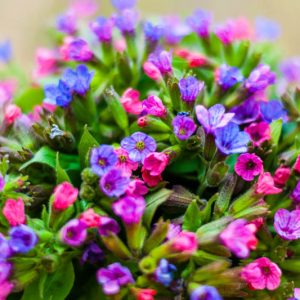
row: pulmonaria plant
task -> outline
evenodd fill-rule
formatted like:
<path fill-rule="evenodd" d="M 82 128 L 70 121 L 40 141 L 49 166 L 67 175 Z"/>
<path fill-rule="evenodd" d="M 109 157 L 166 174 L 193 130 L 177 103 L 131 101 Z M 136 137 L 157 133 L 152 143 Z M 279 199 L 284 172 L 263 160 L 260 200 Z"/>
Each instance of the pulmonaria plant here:
<path fill-rule="evenodd" d="M 175 15 L 146 20 L 141 19 L 136 0 L 111 0 L 115 13 L 107 16 L 96 16 L 97 0 L 72 0 L 69 8 L 56 19 L 51 48 L 38 47 L 32 79 L 22 75 L 12 64 L 12 50 L 9 42 L 0 43 L 1 78 L 0 83 L 0 257 L 0 300 L 11 299 L 133 299 L 142 300 L 165 299 L 218 300 L 225 299 L 299 299 L 300 213 L 299 87 L 300 75 L 299 58 L 282 61 L 272 52 L 274 48 L 271 42 L 278 34 L 278 26 L 269 20 L 259 20 L 255 27 L 245 18 L 232 19 L 215 26 L 211 12 L 197 10 L 185 19 Z"/>

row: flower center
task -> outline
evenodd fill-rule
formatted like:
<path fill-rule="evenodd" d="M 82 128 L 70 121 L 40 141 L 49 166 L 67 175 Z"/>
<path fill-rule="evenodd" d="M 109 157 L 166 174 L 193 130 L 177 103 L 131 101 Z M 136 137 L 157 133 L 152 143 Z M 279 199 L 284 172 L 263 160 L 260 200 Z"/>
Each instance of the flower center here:
<path fill-rule="evenodd" d="M 186 130 L 183 128 L 182 127 L 179 131 L 180 136 L 181 135 L 185 135 L 186 134 Z"/>
<path fill-rule="evenodd" d="M 105 185 L 105 189 L 108 191 L 112 190 L 111 189 L 111 184 L 107 183 Z"/>
<path fill-rule="evenodd" d="M 103 167 L 103 166 L 107 165 L 106 164 L 104 159 L 99 159 L 98 164 L 99 162 L 99 165 Z"/>
<path fill-rule="evenodd" d="M 249 161 L 247 164 L 247 168 L 250 170 L 254 169 L 255 165 L 256 164 L 252 161 Z"/>
<path fill-rule="evenodd" d="M 127 159 L 125 155 L 120 155 L 119 157 L 119 161 L 124 163 L 125 161 L 126 163 Z"/>
<path fill-rule="evenodd" d="M 262 267 L 262 270 L 265 275 L 271 274 L 270 273 L 270 269 L 267 265 L 266 267 Z"/>
<path fill-rule="evenodd" d="M 142 141 L 140 141 L 136 143 L 136 147 L 139 151 L 140 149 L 140 151 L 145 149 L 145 143 Z"/>

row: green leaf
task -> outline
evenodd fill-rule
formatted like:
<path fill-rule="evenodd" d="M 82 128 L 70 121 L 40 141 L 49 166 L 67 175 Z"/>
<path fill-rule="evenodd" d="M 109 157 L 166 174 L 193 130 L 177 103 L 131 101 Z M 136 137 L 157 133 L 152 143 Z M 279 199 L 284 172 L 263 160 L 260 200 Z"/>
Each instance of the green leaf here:
<path fill-rule="evenodd" d="M 87 125 L 85 125 L 83 133 L 79 143 L 78 148 L 81 166 L 83 167 L 88 165 L 88 158 L 91 148 L 99 146 L 99 144 L 96 139 L 92 136 L 88 130 Z"/>
<path fill-rule="evenodd" d="M 270 124 L 271 134 L 271 138 L 272 144 L 276 146 L 278 143 L 281 135 L 282 129 L 282 123 L 283 125 L 282 119 L 277 119 L 279 120 L 274 121 Z"/>
<path fill-rule="evenodd" d="M 200 211 L 196 200 L 193 200 L 189 205 L 184 216 L 183 222 L 183 226 L 182 226 L 184 230 L 195 232 L 200 226 L 202 221 Z"/>
<path fill-rule="evenodd" d="M 59 184 L 66 181 L 68 182 L 72 182 L 71 181 L 67 173 L 61 166 L 59 160 L 59 152 L 57 152 L 56 159 L 56 183 Z"/>
<path fill-rule="evenodd" d="M 47 165 L 55 170 L 56 168 L 56 152 L 47 146 L 43 146 L 39 151 L 35 153 L 34 157 L 30 160 L 22 165 L 19 170 L 22 170 L 31 165 L 35 163 L 38 163 Z M 79 159 L 77 155 L 64 154 L 60 154 L 59 161 L 62 168 L 67 171 L 70 170 L 80 170 L 80 168 Z"/>
<path fill-rule="evenodd" d="M 41 104 L 44 98 L 45 98 L 43 89 L 39 88 L 35 88 L 31 87 L 23 92 L 20 96 L 15 99 L 15 103 L 21 108 L 24 113 L 27 113 L 31 111 L 34 106 Z"/>
<path fill-rule="evenodd" d="M 147 204 L 146 205 L 146 209 L 144 215 L 144 222 L 148 228 L 150 228 L 152 220 L 156 211 L 158 207 L 168 199 L 172 193 L 172 191 L 164 188 L 151 194 L 147 196 L 146 195 L 146 200 Z"/>

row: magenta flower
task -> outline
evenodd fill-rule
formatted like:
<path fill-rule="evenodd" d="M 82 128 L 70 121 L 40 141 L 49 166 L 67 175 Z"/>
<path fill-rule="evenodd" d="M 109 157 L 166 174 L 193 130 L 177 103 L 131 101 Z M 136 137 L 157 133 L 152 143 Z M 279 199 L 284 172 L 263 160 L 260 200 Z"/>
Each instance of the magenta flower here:
<path fill-rule="evenodd" d="M 87 227 L 90 228 L 101 226 L 100 225 L 102 221 L 101 218 L 102 218 L 99 214 L 95 213 L 94 209 L 92 208 L 90 208 L 85 211 L 79 216 L 79 220 L 86 224 Z"/>
<path fill-rule="evenodd" d="M 78 219 L 72 219 L 63 226 L 60 231 L 60 236 L 61 240 L 63 243 L 73 247 L 78 247 L 82 245 L 85 241 L 87 237 L 87 228 L 86 224 Z"/>
<path fill-rule="evenodd" d="M 126 150 L 129 154 L 129 158 L 134 162 L 143 162 L 146 156 L 150 153 L 155 151 L 156 149 L 156 143 L 154 139 L 150 136 L 144 133 L 140 132 L 135 132 L 135 133 L 128 137 L 124 138 L 121 142 L 121 147 Z"/>
<path fill-rule="evenodd" d="M 11 199 L 7 199 L 3 208 L 2 212 L 7 221 L 8 221 L 9 225 L 14 226 L 20 225 L 26 223 L 25 208 L 24 202 L 23 202 L 22 198 L 18 198 L 18 200 Z"/>
<path fill-rule="evenodd" d="M 235 32 L 234 21 L 230 20 L 224 24 L 218 27 L 215 32 L 217 36 L 224 45 L 227 45 L 232 43 L 235 39 Z"/>
<path fill-rule="evenodd" d="M 162 75 L 168 74 L 172 72 L 172 57 L 170 53 L 164 50 L 162 51 L 158 51 L 153 53 L 149 55 L 148 60 L 150 62 L 158 68 Z"/>
<path fill-rule="evenodd" d="M 275 230 L 281 238 L 285 239 L 286 240 L 295 240 L 300 238 L 300 210 L 296 210 L 289 212 L 288 210 L 284 209 L 280 209 L 275 213 L 274 220 L 274 226 Z"/>
<path fill-rule="evenodd" d="M 256 230 L 255 226 L 249 226 L 246 220 L 238 219 L 229 224 L 224 231 L 220 234 L 220 239 L 224 246 L 228 248 L 233 254 L 240 258 L 247 258 L 250 254 L 250 250 L 255 250 L 258 243 L 258 241 L 255 236 L 255 232 Z"/>
<path fill-rule="evenodd" d="M 195 109 L 196 111 L 196 115 L 199 122 L 203 127 L 205 129 L 206 133 L 213 133 L 214 135 L 216 128 L 221 128 L 227 125 L 231 120 L 234 116 L 234 113 L 225 113 L 225 108 L 224 106 L 220 104 L 216 104 L 208 109 L 201 105 L 197 105 Z"/>
<path fill-rule="evenodd" d="M 125 224 L 135 224 L 139 223 L 143 215 L 146 205 L 144 198 L 140 197 L 125 196 L 119 200 L 113 203 L 112 208 L 115 214 L 120 217 Z"/>
<path fill-rule="evenodd" d="M 130 271 L 128 268 L 124 267 L 119 263 L 112 263 L 114 264 L 110 264 L 107 268 L 102 268 L 98 270 L 97 275 L 97 279 L 98 283 L 102 285 L 103 291 L 105 295 L 114 295 L 118 293 L 122 287 L 134 282 L 134 280 Z"/>
<path fill-rule="evenodd" d="M 10 294 L 13 289 L 14 285 L 10 282 L 6 280 L 2 282 L 0 282 L 0 299 L 1 299 L 5 300 L 8 295 Z"/>
<path fill-rule="evenodd" d="M 274 263 L 266 257 L 262 257 L 257 259 L 253 262 L 249 264 L 244 267 L 241 273 L 241 278 L 246 281 L 250 288 L 254 290 L 264 290 L 262 289 L 274 290 L 278 288 L 280 284 L 281 276 L 281 271 L 277 264 Z"/>
<path fill-rule="evenodd" d="M 130 159 L 127 151 L 121 148 L 114 150 L 118 157 L 118 161 L 115 166 L 118 169 L 120 169 L 123 175 L 129 177 L 131 176 L 132 172 L 133 171 L 137 170 L 138 166 L 138 162 L 134 162 Z"/>
<path fill-rule="evenodd" d="M 276 170 L 274 174 L 274 181 L 276 185 L 280 186 L 284 186 L 288 180 L 291 174 L 291 168 L 282 166 L 277 169 Z"/>
<path fill-rule="evenodd" d="M 96 20 L 90 23 L 90 28 L 97 37 L 100 42 L 110 43 L 112 39 L 112 35 L 114 24 L 114 22 L 112 18 L 98 17 Z"/>
<path fill-rule="evenodd" d="M 142 102 L 142 109 L 143 107 L 142 114 L 145 115 L 150 115 L 160 117 L 165 117 L 167 112 L 166 108 L 162 102 L 162 100 L 158 97 L 154 95 L 150 95 L 147 99 Z"/>
<path fill-rule="evenodd" d="M 257 155 L 248 153 L 244 153 L 239 156 L 236 163 L 234 168 L 236 173 L 246 181 L 251 181 L 253 180 L 255 176 L 259 175 L 263 170 L 263 163 L 261 159 Z"/>
<path fill-rule="evenodd" d="M 197 80 L 198 79 L 192 76 L 188 76 L 188 77 L 180 79 L 179 83 L 178 84 L 180 91 L 182 100 L 188 103 L 193 102 L 195 101 L 202 90 L 203 90 L 204 86 L 204 82 L 201 81 L 201 82 Z"/>
<path fill-rule="evenodd" d="M 143 180 L 139 179 L 133 179 L 129 184 L 126 191 L 126 194 L 135 197 L 143 196 L 148 193 L 148 189 L 145 185 L 145 183 Z"/>
<path fill-rule="evenodd" d="M 266 141 L 269 141 L 271 138 L 271 132 L 270 127 L 268 123 L 263 121 L 263 122 L 256 123 L 252 123 L 252 124 L 245 128 L 245 133 L 246 131 L 249 135 L 252 141 L 254 146 L 258 147 L 263 143 Z"/>
<path fill-rule="evenodd" d="M 143 168 L 147 170 L 151 176 L 156 176 L 161 174 L 165 169 L 169 161 L 169 158 L 165 153 L 161 152 L 155 152 L 148 154 L 144 161 L 143 166 Z"/>
<path fill-rule="evenodd" d="M 255 191 L 257 194 L 266 195 L 276 194 L 281 193 L 282 189 L 275 187 L 274 179 L 273 178 L 269 172 L 265 172 L 267 173 L 261 173 L 261 175 L 259 176 Z"/>
<path fill-rule="evenodd" d="M 113 168 L 108 171 L 101 177 L 100 182 L 100 187 L 101 189 L 104 193 L 105 194 L 110 197 L 118 197 L 125 193 L 125 192 L 130 181 L 129 177 L 124 176 L 122 175 L 122 171 L 119 169 Z"/>
<path fill-rule="evenodd" d="M 78 189 L 73 187 L 69 182 L 64 182 L 60 184 L 55 188 L 53 196 L 54 196 L 53 201 L 53 207 L 55 210 L 62 211 L 66 209 L 72 205 L 76 200 L 78 195 Z"/>
<path fill-rule="evenodd" d="M 107 236 L 111 234 L 115 234 L 119 233 L 120 229 L 119 225 L 118 224 L 114 219 L 104 216 L 102 216 L 101 219 L 101 223 L 98 228 L 99 235 L 102 236 Z"/>
<path fill-rule="evenodd" d="M 172 120 L 173 130 L 177 138 L 181 140 L 185 140 L 189 138 L 195 131 L 197 127 L 193 119 L 189 117 L 182 115 L 179 114 Z"/>
<path fill-rule="evenodd" d="M 125 90 L 121 98 L 120 97 L 120 102 L 121 102 L 123 106 L 126 111 L 127 112 L 131 114 L 138 115 L 142 112 L 142 103 L 139 98 L 140 96 L 140 92 L 131 88 L 129 88 Z"/>
<path fill-rule="evenodd" d="M 197 251 L 198 246 L 198 242 L 196 234 L 194 232 L 182 231 L 176 236 L 172 239 L 170 241 L 171 247 L 174 252 L 191 254 Z"/>

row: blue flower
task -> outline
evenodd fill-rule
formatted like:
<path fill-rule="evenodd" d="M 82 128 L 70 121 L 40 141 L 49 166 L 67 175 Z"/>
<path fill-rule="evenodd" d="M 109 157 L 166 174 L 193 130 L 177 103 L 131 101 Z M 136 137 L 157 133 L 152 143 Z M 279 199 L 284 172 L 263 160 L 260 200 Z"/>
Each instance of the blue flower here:
<path fill-rule="evenodd" d="M 159 25 L 155 25 L 148 21 L 144 24 L 144 33 L 147 40 L 154 43 L 159 41 L 162 36 L 164 31 L 163 32 L 163 27 Z"/>
<path fill-rule="evenodd" d="M 96 175 L 101 176 L 109 170 L 116 164 L 118 160 L 118 156 L 117 155 L 114 151 L 114 147 L 107 145 L 102 145 L 102 146 L 95 148 L 92 149 L 91 154 L 90 161 L 91 167 L 93 171 Z"/>
<path fill-rule="evenodd" d="M 190 300 L 200 300 L 198 299 L 205 300 L 221 300 L 223 299 L 220 295 L 215 287 L 211 286 L 201 286 L 197 288 L 196 288 L 191 294 Z"/>
<path fill-rule="evenodd" d="M 78 66 L 77 66 L 76 70 L 68 69 L 66 69 L 61 80 L 73 91 L 81 95 L 83 95 L 89 90 L 91 81 L 93 77 L 94 73 L 95 72 L 89 72 L 88 68 L 84 65 L 80 65 Z"/>
<path fill-rule="evenodd" d="M 12 250 L 16 253 L 26 253 L 33 249 L 37 243 L 38 242 L 38 238 L 36 234 L 29 226 L 25 225 L 20 225 L 10 229 L 9 234 L 10 238 L 9 240 L 9 244 Z"/>
<path fill-rule="evenodd" d="M 222 89 L 226 90 L 232 87 L 238 83 L 243 81 L 243 77 L 239 69 L 235 67 L 231 67 L 225 64 L 224 64 L 220 66 L 218 74 L 218 81 L 217 79 L 218 84 L 222 87 Z"/>
<path fill-rule="evenodd" d="M 11 44 L 9 40 L 7 40 L 0 43 L 0 61 L 5 62 L 3 63 L 8 63 L 11 59 L 12 55 L 12 51 Z"/>
<path fill-rule="evenodd" d="M 63 107 L 65 107 L 69 105 L 72 100 L 72 96 L 71 91 L 67 84 L 60 80 L 59 81 L 58 85 L 50 84 L 51 85 L 46 85 L 44 90 L 46 98 L 44 102 L 51 104 L 57 105 Z"/>
<path fill-rule="evenodd" d="M 171 284 L 174 278 L 174 273 L 177 269 L 175 265 L 171 264 L 165 259 L 161 259 L 155 273 L 156 280 L 162 284 L 167 287 Z"/>
<path fill-rule="evenodd" d="M 249 135 L 245 132 L 241 132 L 238 125 L 234 123 L 230 122 L 228 125 L 222 128 L 216 129 L 215 133 L 216 137 L 216 138 L 215 142 L 218 149 L 223 153 L 229 155 L 229 154 L 238 153 L 242 153 L 247 152 L 247 144 L 249 143 L 250 139 Z"/>
<path fill-rule="evenodd" d="M 260 109 L 262 116 L 262 117 L 266 122 L 270 123 L 275 120 L 281 119 L 284 121 L 288 120 L 287 119 L 287 112 L 284 108 L 283 104 L 278 100 L 270 100 L 272 101 L 264 102 L 260 102 Z"/>
<path fill-rule="evenodd" d="M 258 17 L 256 20 L 255 28 L 256 34 L 257 39 L 262 40 L 266 40 L 273 41 L 277 39 L 280 35 L 280 28 L 279 24 L 272 20 L 262 17 Z"/>
<path fill-rule="evenodd" d="M 233 119 L 232 121 L 237 124 L 244 124 L 252 122 L 257 120 L 259 116 L 260 112 L 260 107 L 258 102 L 250 98 L 241 104 L 233 108 L 229 111 L 235 114 Z"/>

